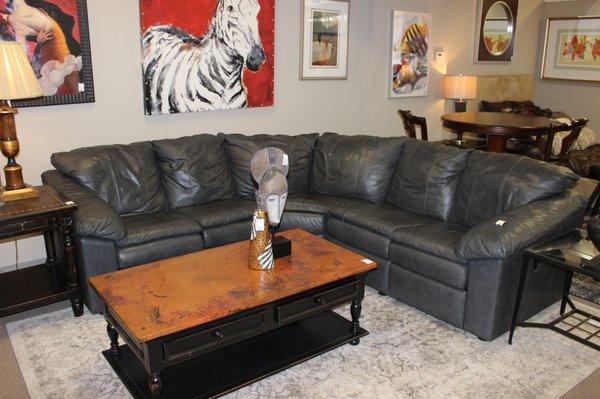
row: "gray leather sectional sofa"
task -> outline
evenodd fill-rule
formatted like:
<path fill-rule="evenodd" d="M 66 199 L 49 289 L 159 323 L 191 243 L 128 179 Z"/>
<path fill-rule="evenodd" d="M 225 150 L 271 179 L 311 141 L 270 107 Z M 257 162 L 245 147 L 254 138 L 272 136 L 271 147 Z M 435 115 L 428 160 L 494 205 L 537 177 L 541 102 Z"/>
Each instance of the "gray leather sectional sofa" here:
<path fill-rule="evenodd" d="M 518 156 L 463 150 L 411 139 L 327 134 L 296 135 L 203 135 L 130 144 L 84 148 L 52 155 L 54 170 L 43 173 L 43 180 L 76 202 L 76 240 L 79 272 L 86 304 L 92 312 L 101 312 L 101 304 L 86 282 L 89 277 L 161 259 L 249 238 L 251 217 L 255 207 L 249 163 L 254 151 L 267 146 L 279 147 L 290 155 L 289 198 L 280 229 L 299 227 L 357 251 L 379 262 L 379 269 L 368 277 L 369 286 L 488 341 L 508 330 L 524 247 L 575 228 L 581 219 L 586 199 L 571 189 L 578 177 L 567 169 Z M 521 309 L 528 315 L 534 314 L 559 298 L 563 276 L 559 272 L 541 265 L 529 275 L 527 293 Z"/>

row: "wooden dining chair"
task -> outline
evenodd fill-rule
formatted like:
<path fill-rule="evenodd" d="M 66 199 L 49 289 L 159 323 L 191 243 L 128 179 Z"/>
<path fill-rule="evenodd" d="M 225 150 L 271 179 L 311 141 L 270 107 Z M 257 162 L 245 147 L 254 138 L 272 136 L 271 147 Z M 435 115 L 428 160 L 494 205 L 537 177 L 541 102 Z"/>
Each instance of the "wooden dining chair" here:
<path fill-rule="evenodd" d="M 546 134 L 537 136 L 536 143 L 536 149 L 530 154 L 526 154 L 535 158 L 543 160 L 547 162 L 557 163 L 567 157 L 573 148 L 582 130 L 588 122 L 587 118 L 583 118 L 572 121 L 571 125 L 563 124 L 554 124 L 549 127 Z M 560 132 L 569 132 L 561 141 L 561 148 L 559 154 L 555 156 L 553 155 L 552 151 L 555 135 Z"/>
<path fill-rule="evenodd" d="M 402 119 L 404 127 L 407 137 L 411 138 L 416 139 L 416 128 L 418 125 L 421 135 L 421 140 L 428 141 L 427 123 L 425 117 L 414 116 L 411 111 L 407 110 L 398 110 L 398 113 Z"/>

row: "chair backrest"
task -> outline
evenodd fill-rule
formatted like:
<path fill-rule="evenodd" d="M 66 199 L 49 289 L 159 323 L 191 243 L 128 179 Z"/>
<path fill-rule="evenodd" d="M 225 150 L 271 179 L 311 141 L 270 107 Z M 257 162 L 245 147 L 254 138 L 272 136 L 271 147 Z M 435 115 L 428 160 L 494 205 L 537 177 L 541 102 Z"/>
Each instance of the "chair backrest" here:
<path fill-rule="evenodd" d="M 576 142 L 583 128 L 588 122 L 587 118 L 582 118 L 573 121 L 570 126 L 565 124 L 554 124 L 550 126 L 545 144 L 544 153 L 544 160 L 548 162 L 558 162 L 568 156 Z M 552 148 L 555 134 L 559 132 L 569 132 L 569 134 L 564 137 L 561 142 L 561 149 L 559 154 L 556 158 L 552 156 Z"/>
<path fill-rule="evenodd" d="M 399 110 L 398 113 L 402 119 L 404 126 L 406 134 L 409 138 L 416 139 L 416 126 L 418 125 L 420 129 L 421 135 L 421 140 L 427 141 L 428 139 L 427 125 L 426 118 L 422 117 L 414 116 L 411 111 L 407 110 Z"/>

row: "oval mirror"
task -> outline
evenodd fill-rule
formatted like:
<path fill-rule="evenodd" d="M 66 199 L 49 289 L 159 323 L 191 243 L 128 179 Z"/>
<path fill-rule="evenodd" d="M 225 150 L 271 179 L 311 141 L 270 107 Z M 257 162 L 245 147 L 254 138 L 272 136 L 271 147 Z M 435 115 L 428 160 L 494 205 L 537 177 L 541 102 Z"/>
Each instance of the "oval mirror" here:
<path fill-rule="evenodd" d="M 503 1 L 496 1 L 489 9 L 485 17 L 483 29 L 483 38 L 485 47 L 489 53 L 495 56 L 501 55 L 508 49 L 510 44 L 513 39 L 514 22 L 510 7 Z"/>

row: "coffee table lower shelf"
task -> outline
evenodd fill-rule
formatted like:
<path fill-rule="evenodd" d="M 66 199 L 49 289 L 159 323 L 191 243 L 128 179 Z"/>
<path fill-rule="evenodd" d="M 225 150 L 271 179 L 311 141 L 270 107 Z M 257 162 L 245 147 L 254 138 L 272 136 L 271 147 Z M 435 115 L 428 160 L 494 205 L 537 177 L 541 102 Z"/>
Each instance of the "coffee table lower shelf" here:
<path fill-rule="evenodd" d="M 196 399 L 218 397 L 245 386 L 361 337 L 369 333 L 362 328 L 356 333 L 350 333 L 351 322 L 332 311 L 327 311 L 311 317 L 221 349 L 203 356 L 166 369 L 162 374 L 163 386 L 161 398 Z M 153 398 L 148 388 L 147 374 L 142 364 L 127 345 L 120 345 L 118 356 L 111 356 L 106 349 L 103 354 L 134 398 Z"/>

